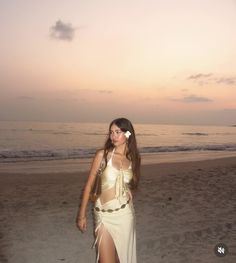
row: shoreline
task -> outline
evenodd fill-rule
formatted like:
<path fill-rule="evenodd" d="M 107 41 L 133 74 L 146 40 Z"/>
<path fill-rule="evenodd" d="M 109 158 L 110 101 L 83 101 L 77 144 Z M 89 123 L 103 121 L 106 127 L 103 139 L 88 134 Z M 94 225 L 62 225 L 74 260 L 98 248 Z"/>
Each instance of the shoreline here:
<path fill-rule="evenodd" d="M 11 173 L 30 174 L 34 174 L 57 173 L 63 173 L 67 172 L 71 173 L 76 172 L 88 172 L 93 158 L 85 158 L 83 159 L 78 159 L 56 160 L 32 161 L 20 162 L 0 163 L 0 174 L 4 173 L 13 174 Z M 225 152 L 219 151 L 197 151 L 193 152 L 181 152 L 165 153 L 145 154 L 141 155 L 142 161 L 142 165 L 153 164 L 167 163 L 186 162 L 208 160 L 232 157 L 236 157 L 236 151 Z"/>

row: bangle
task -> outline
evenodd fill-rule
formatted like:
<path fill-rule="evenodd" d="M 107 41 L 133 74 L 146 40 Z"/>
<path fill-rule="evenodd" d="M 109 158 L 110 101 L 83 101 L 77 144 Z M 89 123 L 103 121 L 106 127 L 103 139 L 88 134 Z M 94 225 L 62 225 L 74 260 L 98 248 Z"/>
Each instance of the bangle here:
<path fill-rule="evenodd" d="M 78 217 L 78 220 L 82 220 L 86 218 L 86 216 L 82 217 Z"/>

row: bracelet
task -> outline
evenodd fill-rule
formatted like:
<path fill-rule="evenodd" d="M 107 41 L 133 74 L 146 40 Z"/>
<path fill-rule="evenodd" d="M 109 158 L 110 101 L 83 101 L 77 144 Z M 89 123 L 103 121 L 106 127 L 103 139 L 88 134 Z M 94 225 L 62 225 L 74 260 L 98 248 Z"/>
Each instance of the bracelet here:
<path fill-rule="evenodd" d="M 87 217 L 85 216 L 83 217 L 78 217 L 78 219 L 79 221 L 85 219 Z"/>

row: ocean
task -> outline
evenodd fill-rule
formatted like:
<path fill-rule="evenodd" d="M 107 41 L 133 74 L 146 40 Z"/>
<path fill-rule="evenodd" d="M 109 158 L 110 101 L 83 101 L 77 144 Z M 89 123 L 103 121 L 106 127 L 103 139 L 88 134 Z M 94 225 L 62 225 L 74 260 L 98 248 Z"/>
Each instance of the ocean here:
<path fill-rule="evenodd" d="M 61 160 L 90 158 L 94 155 L 95 151 L 103 146 L 108 132 L 108 127 L 109 123 L 73 123 L 41 122 L 0 121 L 0 163 L 24 162 L 34 160 Z M 174 153 L 204 151 L 208 152 L 210 151 L 229 152 L 236 151 L 236 127 L 224 126 L 200 126 L 178 125 L 140 124 L 134 124 L 138 145 L 141 155 L 160 153 Z"/>

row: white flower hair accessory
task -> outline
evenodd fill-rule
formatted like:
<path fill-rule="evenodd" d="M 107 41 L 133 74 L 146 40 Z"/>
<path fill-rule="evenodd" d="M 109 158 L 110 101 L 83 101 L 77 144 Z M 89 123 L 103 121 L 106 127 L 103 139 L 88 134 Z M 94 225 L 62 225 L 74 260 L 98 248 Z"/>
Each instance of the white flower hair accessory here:
<path fill-rule="evenodd" d="M 124 134 L 127 139 L 129 138 L 131 134 L 130 131 L 126 131 Z"/>

